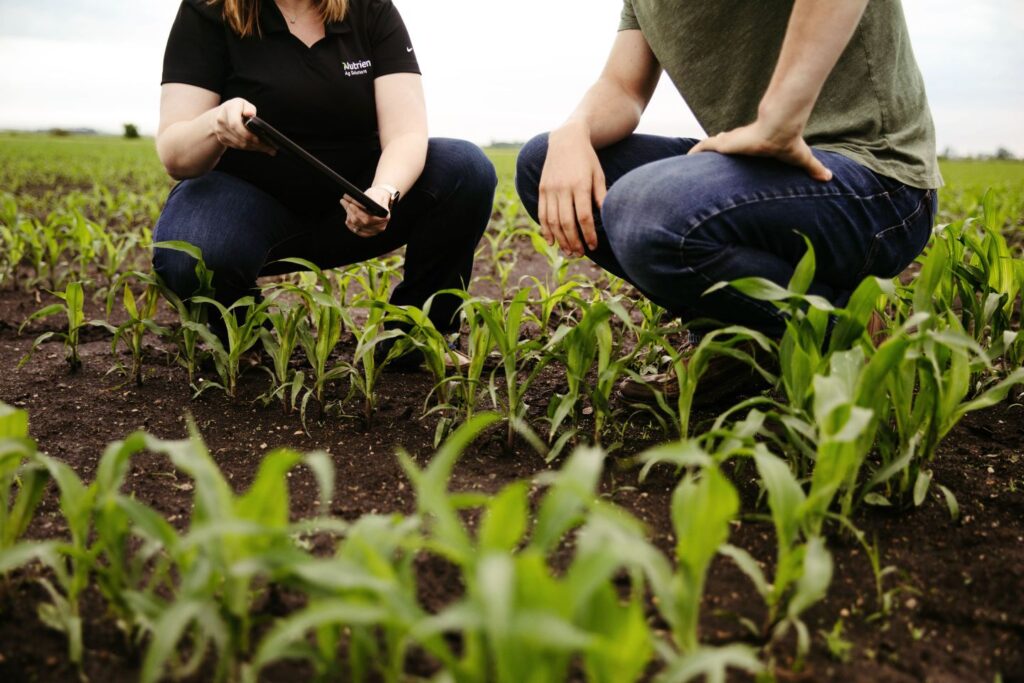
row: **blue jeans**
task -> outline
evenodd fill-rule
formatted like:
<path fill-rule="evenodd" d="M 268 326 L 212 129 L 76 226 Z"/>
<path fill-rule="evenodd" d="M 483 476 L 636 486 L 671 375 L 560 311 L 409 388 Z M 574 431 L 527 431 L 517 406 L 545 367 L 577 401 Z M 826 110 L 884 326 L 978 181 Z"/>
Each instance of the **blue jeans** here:
<path fill-rule="evenodd" d="M 916 189 L 874 172 L 840 154 L 818 150 L 813 152 L 835 175 L 827 184 L 811 179 L 803 170 L 769 159 L 708 153 L 685 156 L 696 140 L 634 135 L 597 152 L 610 188 L 597 223 L 599 247 L 586 255 L 606 270 L 630 282 L 654 302 L 685 319 L 711 319 L 724 324 L 742 324 L 778 338 L 784 330 L 784 317 L 772 304 L 751 299 L 730 287 L 705 296 L 712 284 L 747 277 L 761 277 L 786 286 L 806 249 L 802 234 L 811 240 L 818 268 L 810 291 L 842 307 L 858 284 L 867 276 L 895 277 L 920 254 L 929 239 L 937 204 L 936 190 Z M 531 216 L 537 221 L 540 178 L 547 152 L 547 135 L 539 135 L 522 148 L 517 163 L 516 189 Z"/>
<path fill-rule="evenodd" d="M 214 272 L 215 298 L 226 305 L 254 292 L 257 277 L 298 270 L 293 264 L 274 263 L 280 259 L 298 256 L 326 269 L 368 260 L 406 246 L 404 278 L 391 295 L 392 304 L 423 306 L 429 297 L 442 290 L 464 288 L 470 281 L 475 250 L 491 216 L 497 180 L 493 165 L 479 148 L 467 142 L 449 139 L 430 139 L 425 171 L 409 193 L 395 206 L 387 230 L 371 238 L 358 237 L 347 229 L 345 211 L 340 207 L 326 215 L 311 217 L 296 215 L 275 198 L 247 182 L 229 174 L 214 171 L 174 186 L 155 228 L 154 241 L 184 240 L 200 248 L 207 266 Z M 183 253 L 166 249 L 154 250 L 154 269 L 181 298 L 191 296 L 196 290 L 195 260 Z M 429 316 L 441 332 L 452 332 L 457 326 L 456 314 L 462 300 L 451 294 L 436 297 Z"/>

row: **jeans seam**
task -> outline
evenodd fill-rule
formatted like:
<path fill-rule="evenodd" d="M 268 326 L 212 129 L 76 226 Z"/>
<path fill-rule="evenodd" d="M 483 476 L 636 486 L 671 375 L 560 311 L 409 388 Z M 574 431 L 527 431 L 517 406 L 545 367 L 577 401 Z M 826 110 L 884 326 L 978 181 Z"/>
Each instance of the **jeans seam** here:
<path fill-rule="evenodd" d="M 695 221 L 680 237 L 679 248 L 680 254 L 685 246 L 685 242 L 694 231 L 702 227 L 712 220 L 730 211 L 748 206 L 753 204 L 792 199 L 825 198 L 851 198 L 861 201 L 873 200 L 884 197 L 891 201 L 891 192 L 887 190 L 882 192 L 864 196 L 850 192 L 838 192 L 810 193 L 802 192 L 777 196 L 757 197 L 717 209 L 709 215 Z"/>
<path fill-rule="evenodd" d="M 924 208 L 931 203 L 931 190 L 926 190 L 920 201 L 913 211 L 909 214 L 899 223 L 886 228 L 877 232 L 872 238 L 870 247 L 866 255 L 864 263 L 857 276 L 856 280 L 861 280 L 869 275 L 868 271 L 872 260 L 875 256 L 881 243 L 888 234 L 895 230 L 906 228 L 908 224 L 919 216 Z"/>

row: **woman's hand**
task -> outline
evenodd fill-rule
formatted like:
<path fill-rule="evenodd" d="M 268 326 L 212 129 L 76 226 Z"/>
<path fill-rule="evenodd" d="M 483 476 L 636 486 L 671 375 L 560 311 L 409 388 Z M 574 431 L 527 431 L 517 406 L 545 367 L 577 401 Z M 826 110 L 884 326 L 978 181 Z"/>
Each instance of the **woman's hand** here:
<path fill-rule="evenodd" d="M 583 240 L 592 251 L 598 246 L 593 206 L 601 207 L 607 192 L 606 178 L 588 133 L 574 123 L 550 133 L 548 152 L 540 180 L 538 214 L 543 236 L 550 245 L 557 241 L 564 253 L 577 256 L 584 256 Z"/>
<path fill-rule="evenodd" d="M 382 217 L 373 216 L 366 212 L 363 207 L 356 203 L 347 195 L 342 198 L 340 202 L 347 214 L 346 225 L 350 231 L 361 237 L 368 238 L 378 235 L 386 229 L 389 223 L 391 216 L 390 210 L 391 194 L 386 188 L 374 186 L 364 192 L 368 197 L 389 210 L 388 216 Z"/>
<path fill-rule="evenodd" d="M 245 122 L 248 118 L 256 115 L 256 106 L 241 98 L 234 98 L 223 103 L 216 108 L 212 124 L 212 131 L 218 142 L 224 147 L 246 151 L 257 151 L 266 153 L 273 156 L 278 151 L 272 146 L 263 142 L 253 133 L 246 128 Z"/>
<path fill-rule="evenodd" d="M 802 136 L 803 126 L 801 122 L 786 121 L 783 117 L 776 121 L 770 116 L 760 115 L 754 123 L 719 134 L 701 141 L 689 151 L 690 155 L 712 150 L 719 153 L 767 157 L 775 158 L 785 163 L 802 168 L 815 180 L 826 182 L 832 180 L 832 172 L 816 158 Z"/>

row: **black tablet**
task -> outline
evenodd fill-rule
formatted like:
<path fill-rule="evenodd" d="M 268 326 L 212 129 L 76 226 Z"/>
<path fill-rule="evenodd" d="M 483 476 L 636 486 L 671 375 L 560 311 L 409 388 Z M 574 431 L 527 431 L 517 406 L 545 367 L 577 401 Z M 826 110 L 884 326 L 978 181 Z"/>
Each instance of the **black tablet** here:
<path fill-rule="evenodd" d="M 279 131 L 258 117 L 254 116 L 246 119 L 245 123 L 246 127 L 263 141 L 268 143 L 277 148 L 286 150 L 335 183 L 351 198 L 360 205 L 370 214 L 377 217 L 384 217 L 388 215 L 389 211 L 364 194 L 361 190 Z"/>

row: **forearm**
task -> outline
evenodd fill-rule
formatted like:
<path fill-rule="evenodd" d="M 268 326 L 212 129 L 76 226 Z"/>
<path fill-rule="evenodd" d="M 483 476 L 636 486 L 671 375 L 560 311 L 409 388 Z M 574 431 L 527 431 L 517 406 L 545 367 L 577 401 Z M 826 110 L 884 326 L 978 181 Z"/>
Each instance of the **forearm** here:
<path fill-rule="evenodd" d="M 637 128 L 646 105 L 646 101 L 632 94 L 613 80 L 602 78 L 590 88 L 574 112 L 561 128 L 586 135 L 595 149 L 602 149 L 627 137 Z"/>
<path fill-rule="evenodd" d="M 771 81 L 760 103 L 759 118 L 769 120 L 797 135 L 801 134 L 811 114 L 825 82 L 852 38 L 869 0 L 796 0 L 790 18 L 779 59 Z"/>
<path fill-rule="evenodd" d="M 403 196 L 407 194 L 422 174 L 425 164 L 428 144 L 426 135 L 418 132 L 409 132 L 386 142 L 383 147 L 374 178 L 373 185 L 391 185 L 400 190 Z"/>
<path fill-rule="evenodd" d="M 174 123 L 159 133 L 156 144 L 158 155 L 169 174 L 177 180 L 201 176 L 215 167 L 226 149 L 218 140 L 214 131 L 214 122 L 217 113 L 215 107 L 191 120 Z"/>

